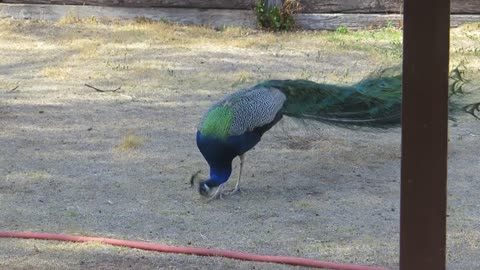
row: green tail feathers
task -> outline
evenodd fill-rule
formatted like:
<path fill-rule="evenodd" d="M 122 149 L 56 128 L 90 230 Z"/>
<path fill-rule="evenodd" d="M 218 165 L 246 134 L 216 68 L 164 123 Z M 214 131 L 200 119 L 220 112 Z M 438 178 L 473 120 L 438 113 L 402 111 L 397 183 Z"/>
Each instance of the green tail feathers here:
<path fill-rule="evenodd" d="M 262 83 L 263 86 L 272 87 L 279 89 L 287 96 L 287 100 L 283 108 L 283 113 L 286 115 L 299 118 L 307 118 L 329 123 L 340 125 L 353 125 L 362 126 L 385 127 L 399 124 L 401 113 L 401 93 L 402 87 L 401 74 L 388 69 L 375 76 L 372 76 L 353 85 L 349 86 L 340 86 L 329 84 L 321 84 L 305 80 L 273 80 Z"/>
<path fill-rule="evenodd" d="M 382 128 L 399 125 L 401 116 L 402 82 L 401 67 L 395 67 L 382 70 L 353 85 L 343 86 L 317 83 L 305 80 L 273 80 L 262 82 L 260 86 L 273 87 L 279 89 L 286 95 L 287 99 L 283 107 L 284 115 L 300 118 L 306 118 L 337 125 L 354 126 L 366 126 Z M 451 74 L 451 82 L 450 88 L 451 96 L 463 93 L 461 87 L 465 81 L 462 76 L 458 76 L 458 70 L 454 69 Z M 464 111 L 476 116 L 470 111 L 479 107 L 463 107 Z M 459 107 L 452 104 L 451 109 Z"/>

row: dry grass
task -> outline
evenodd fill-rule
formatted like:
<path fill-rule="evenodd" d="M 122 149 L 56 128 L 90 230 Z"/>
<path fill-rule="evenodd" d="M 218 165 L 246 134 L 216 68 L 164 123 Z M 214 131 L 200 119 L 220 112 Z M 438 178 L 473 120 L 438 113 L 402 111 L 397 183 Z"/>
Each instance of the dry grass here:
<path fill-rule="evenodd" d="M 54 80 L 64 81 L 68 81 L 74 74 L 73 75 L 72 70 L 70 67 L 56 66 L 50 66 L 52 67 L 47 67 L 43 68 L 40 72 L 40 76 L 41 75 L 45 77 L 50 78 Z"/>
<path fill-rule="evenodd" d="M 80 19 L 69 13 L 47 32 L 44 22 L 25 23 L 8 21 L 0 21 L 2 28 L 0 35 L 5 42 L 0 45 L 5 49 L 20 51 L 28 49 L 43 49 L 45 54 L 68 50 L 69 54 L 60 56 L 55 63 L 44 66 L 38 71 L 41 76 L 65 81 L 75 79 L 86 81 L 90 78 L 107 77 L 123 77 L 126 71 L 142 74 L 159 76 L 164 71 L 162 77 L 171 77 L 178 79 L 177 63 L 173 61 L 164 63 L 160 66 L 152 61 L 138 56 L 148 54 L 154 56 L 160 53 L 166 53 L 173 55 L 193 56 L 206 49 L 211 52 L 228 51 L 245 55 L 261 54 L 279 61 L 285 61 L 289 58 L 307 56 L 320 65 L 331 55 L 350 57 L 356 53 L 358 57 L 348 68 L 353 70 L 339 70 L 326 74 L 322 70 L 313 69 L 308 66 L 288 76 L 306 79 L 349 82 L 367 74 L 355 72 L 364 68 L 366 58 L 374 60 L 377 66 L 390 66 L 401 62 L 401 31 L 392 27 L 376 30 L 349 32 L 345 34 L 334 32 L 299 32 L 274 34 L 248 29 L 229 27 L 219 31 L 203 27 L 174 25 L 163 22 L 156 22 L 140 18 L 133 22 L 107 21 L 93 18 L 89 19 Z M 452 30 L 452 67 L 463 60 L 469 69 L 478 69 L 480 51 L 477 46 L 479 38 L 477 29 L 479 24 L 472 24 Z M 272 77 L 273 70 L 238 70 L 227 79 L 232 87 L 255 79 Z M 32 39 L 31 33 L 41 28 L 43 33 L 41 39 Z M 93 61 L 97 62 L 95 69 L 83 69 Z M 173 78 L 158 78 L 169 80 Z"/>
<path fill-rule="evenodd" d="M 280 58 L 310 53 L 314 49 L 318 53 L 311 56 L 321 63 L 322 57 L 330 51 L 343 52 L 359 52 L 375 59 L 377 63 L 387 66 L 399 63 L 401 58 L 401 30 L 392 27 L 376 30 L 350 32 L 346 34 L 334 32 L 313 32 L 307 33 L 301 32 L 273 34 L 246 29 L 232 27 L 217 31 L 205 27 L 173 25 L 165 22 L 156 22 L 140 18 L 133 22 L 105 21 L 93 18 L 89 19 L 80 19 L 70 14 L 59 21 L 58 25 L 69 28 L 81 29 L 84 34 L 73 31 L 64 34 L 61 42 L 54 46 L 67 46 L 77 51 L 73 57 L 79 60 L 84 61 L 98 57 L 105 58 L 109 57 L 118 60 L 106 59 L 104 62 L 113 69 L 121 69 L 127 67 L 118 62 L 125 61 L 126 57 L 140 51 L 148 51 L 163 47 L 175 46 L 176 50 L 182 49 L 193 54 L 197 50 L 208 46 L 212 51 L 228 48 L 234 49 L 259 50 Z M 467 62 L 467 68 L 474 68 L 478 65 L 479 57 L 470 57 L 479 55 L 480 51 L 476 45 L 479 39 L 478 32 L 478 24 L 471 24 L 452 30 L 452 67 L 462 61 Z M 47 68 L 43 73 L 47 76 L 52 76 L 66 79 L 69 72 L 58 72 Z M 297 77 L 315 79 L 321 77 L 300 72 Z M 5 28 L 0 34 L 5 37 L 13 34 Z M 146 66 L 136 65 L 140 72 L 151 67 L 147 64 Z M 98 33 L 104 29 L 109 31 L 108 36 Z M 340 79 L 342 75 L 330 77 L 333 80 Z M 234 78 L 232 85 L 236 85 L 238 78 Z"/>
<path fill-rule="evenodd" d="M 81 24 L 97 24 L 101 22 L 102 20 L 97 18 L 98 17 L 93 16 L 86 18 L 79 18 L 81 17 L 75 15 L 71 12 L 68 12 L 67 14 L 59 19 L 57 23 L 59 25 Z M 108 20 L 103 20 L 105 22 L 108 22 Z"/>
<path fill-rule="evenodd" d="M 128 151 L 132 151 L 137 149 L 143 144 L 144 140 L 143 138 L 138 135 L 136 135 L 133 131 L 129 131 L 121 140 L 121 141 L 116 147 L 118 150 L 128 152 Z"/>
<path fill-rule="evenodd" d="M 286 0 L 284 1 L 283 2 L 283 7 L 282 9 L 284 13 L 290 16 L 292 16 L 302 11 L 303 7 L 300 2 L 299 0 Z"/>
<path fill-rule="evenodd" d="M 232 83 L 232 87 L 236 87 L 244 84 L 249 81 L 251 81 L 254 77 L 252 73 L 248 71 L 240 71 L 236 73 L 233 76 L 234 83 Z"/>
<path fill-rule="evenodd" d="M 261 80 L 302 78 L 337 83 L 356 81 L 377 68 L 399 63 L 401 59 L 401 30 L 392 27 L 367 31 L 270 33 L 249 29 L 236 28 L 214 29 L 176 25 L 139 18 L 135 21 L 80 20 L 71 14 L 58 23 L 0 19 L 0 150 L 0 172 L 8 181 L 0 181 L 0 226 L 6 230 L 59 232 L 131 239 L 145 239 L 152 242 L 213 247 L 276 255 L 297 255 L 318 259 L 397 267 L 400 141 L 398 130 L 375 132 L 347 130 L 325 125 L 309 126 L 286 118 L 270 131 L 247 159 L 244 169 L 246 194 L 205 204 L 187 182 L 192 172 L 203 169 L 203 178 L 208 177 L 207 165 L 195 145 L 195 128 L 202 114 L 210 104 L 236 89 L 250 86 Z M 0 268 L 12 269 L 155 269 L 160 265 L 177 269 L 196 269 L 199 265 L 212 269 L 239 268 L 290 269 L 285 266 L 143 252 L 96 246 L 13 240 L 0 240 Z M 450 194 L 449 208 L 450 256 L 455 258 L 452 269 L 470 269 L 467 263 L 478 265 L 478 195 L 478 155 L 472 146 L 477 143 L 479 131 L 469 117 L 450 129 L 452 142 Z M 480 65 L 475 49 L 479 47 L 480 23 L 452 29 L 452 65 L 464 60 L 471 78 L 480 75 Z M 118 91 L 101 93 L 86 87 L 86 83 L 104 89 L 122 88 Z M 234 164 L 235 172 L 228 184 L 229 189 L 238 175 L 238 159 Z M 42 253 L 31 253 L 36 244 Z M 17 92 L 5 93 L 18 85 Z"/>

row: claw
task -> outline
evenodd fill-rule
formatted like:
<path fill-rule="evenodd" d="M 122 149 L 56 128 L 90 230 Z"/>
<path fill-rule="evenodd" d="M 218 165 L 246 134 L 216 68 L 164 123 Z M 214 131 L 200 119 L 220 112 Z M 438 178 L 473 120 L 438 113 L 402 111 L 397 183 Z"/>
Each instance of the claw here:
<path fill-rule="evenodd" d="M 223 194 L 228 195 L 232 195 L 237 193 L 241 194 L 243 193 L 247 193 L 243 190 L 245 189 L 243 189 L 238 186 L 234 186 L 236 187 L 232 190 L 228 191 Z"/>
<path fill-rule="evenodd" d="M 224 196 L 223 190 L 224 186 L 222 183 L 217 189 L 215 193 L 213 194 L 215 195 L 213 195 L 207 199 L 207 202 L 209 202 L 216 199 L 223 199 L 223 194 Z"/>

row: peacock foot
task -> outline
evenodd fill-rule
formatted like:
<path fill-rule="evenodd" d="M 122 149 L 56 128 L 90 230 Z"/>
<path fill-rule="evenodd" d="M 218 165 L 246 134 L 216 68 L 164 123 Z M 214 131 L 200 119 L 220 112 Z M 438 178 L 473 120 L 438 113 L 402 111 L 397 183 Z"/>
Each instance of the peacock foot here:
<path fill-rule="evenodd" d="M 213 200 L 219 199 L 223 199 L 223 195 L 227 195 L 223 192 L 223 184 L 219 186 L 215 192 L 214 195 L 213 195 L 207 199 L 207 202 L 209 202 Z"/>
<path fill-rule="evenodd" d="M 234 189 L 229 191 L 225 192 L 225 195 L 232 195 L 237 193 L 242 194 L 242 193 L 246 193 L 245 190 L 237 186 Z"/>
<path fill-rule="evenodd" d="M 215 194 L 208 198 L 207 201 L 208 202 L 219 199 L 219 200 L 223 200 L 224 199 L 224 195 L 228 195 L 224 193 L 215 193 Z"/>

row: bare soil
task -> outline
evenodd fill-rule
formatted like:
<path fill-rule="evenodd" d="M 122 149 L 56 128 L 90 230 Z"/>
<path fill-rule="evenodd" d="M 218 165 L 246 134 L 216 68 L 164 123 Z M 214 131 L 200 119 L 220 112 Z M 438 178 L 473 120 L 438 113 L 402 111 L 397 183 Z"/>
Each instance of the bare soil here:
<path fill-rule="evenodd" d="M 196 124 L 210 104 L 237 88 L 246 87 L 268 78 L 307 78 L 311 80 L 344 83 L 355 81 L 377 68 L 400 62 L 398 51 L 400 31 L 394 29 L 353 33 L 302 32 L 287 34 L 274 34 L 234 28 L 216 31 L 200 27 L 185 27 L 145 21 L 123 22 L 80 21 L 68 17 L 59 22 L 0 20 L 0 231 L 33 231 L 120 238 L 183 246 L 205 247 L 273 255 L 290 255 L 323 260 L 398 268 L 400 171 L 400 129 L 378 130 L 351 130 L 285 118 L 265 135 L 261 143 L 247 155 L 244 179 L 246 193 L 207 203 L 189 185 L 188 180 L 192 173 L 200 169 L 205 176 L 209 169 L 195 145 Z M 77 244 L 30 240 L 0 239 L 0 269 L 294 269 L 298 267 L 236 261 L 228 259 L 154 253 L 95 244 Z M 480 264 L 480 158 L 478 152 L 480 137 L 480 122 L 467 115 L 460 115 L 450 129 L 448 231 L 448 269 L 477 269 Z M 452 63 L 466 59 L 470 77 L 479 76 L 480 26 L 475 25 L 452 30 Z M 98 92 L 84 84 L 107 90 L 122 88 L 115 92 Z M 232 179 L 238 176 L 238 161 Z M 471 82 L 470 90 L 479 85 Z"/>

